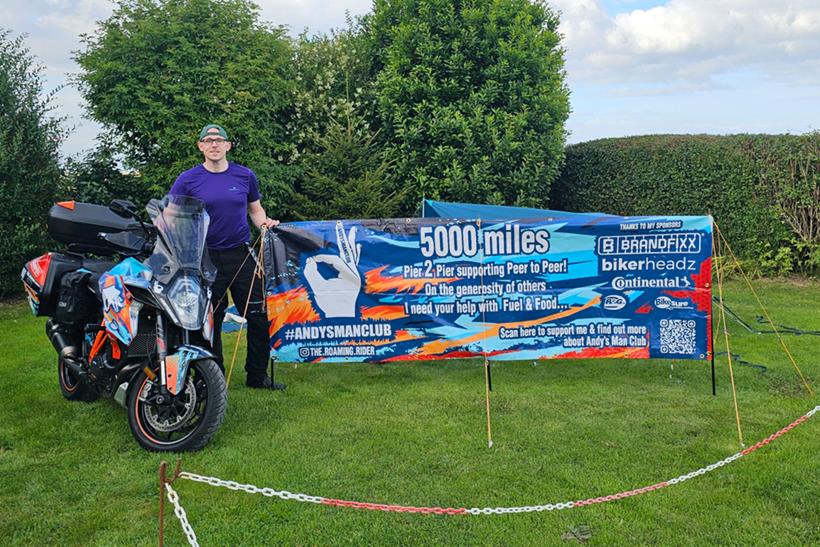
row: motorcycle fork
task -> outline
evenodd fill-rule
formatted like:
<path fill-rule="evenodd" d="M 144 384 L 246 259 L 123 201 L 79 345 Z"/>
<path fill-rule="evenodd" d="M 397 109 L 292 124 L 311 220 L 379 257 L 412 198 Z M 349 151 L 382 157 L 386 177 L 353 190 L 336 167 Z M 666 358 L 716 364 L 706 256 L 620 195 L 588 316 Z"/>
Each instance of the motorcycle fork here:
<path fill-rule="evenodd" d="M 157 314 L 156 321 L 156 339 L 157 351 L 160 367 L 160 392 L 164 397 L 169 395 L 167 388 L 167 378 L 166 367 L 167 349 L 166 336 L 162 314 Z"/>

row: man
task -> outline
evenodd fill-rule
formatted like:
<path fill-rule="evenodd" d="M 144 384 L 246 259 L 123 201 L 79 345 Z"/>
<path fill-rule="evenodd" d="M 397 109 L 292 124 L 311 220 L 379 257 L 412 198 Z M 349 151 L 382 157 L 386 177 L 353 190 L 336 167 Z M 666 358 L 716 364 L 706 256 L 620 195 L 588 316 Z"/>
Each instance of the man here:
<path fill-rule="evenodd" d="M 211 123 L 200 131 L 198 146 L 204 157 L 204 162 L 180 174 L 172 186 L 170 193 L 195 197 L 203 201 L 210 218 L 206 242 L 210 257 L 218 272 L 212 291 L 212 302 L 214 306 L 214 351 L 224 371 L 221 331 L 226 309 L 228 288 L 239 312 L 243 312 L 247 301 L 248 346 L 245 367 L 247 374 L 246 385 L 253 388 L 284 389 L 284 384 L 273 382 L 266 372 L 269 353 L 269 332 L 264 297 L 264 283 L 262 279 L 253 280 L 256 263 L 250 244 L 249 216 L 257 228 L 272 228 L 280 223 L 268 217 L 261 204 L 257 177 L 251 169 L 228 161 L 227 156 L 231 143 L 224 128 Z"/>

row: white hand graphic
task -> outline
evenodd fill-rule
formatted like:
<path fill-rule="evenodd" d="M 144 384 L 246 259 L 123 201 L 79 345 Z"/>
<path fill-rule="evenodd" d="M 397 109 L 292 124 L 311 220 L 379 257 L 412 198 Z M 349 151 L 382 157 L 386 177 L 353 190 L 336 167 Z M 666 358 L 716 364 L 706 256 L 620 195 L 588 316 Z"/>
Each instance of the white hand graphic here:
<path fill-rule="evenodd" d="M 103 288 L 103 297 L 104 309 L 105 311 L 112 310 L 116 312 L 120 311 L 124 306 L 124 301 L 120 289 L 113 285 Z"/>
<path fill-rule="evenodd" d="M 355 317 L 355 303 L 361 288 L 361 276 L 357 268 L 361 250 L 361 245 L 355 243 L 356 227 L 351 228 L 347 235 L 340 220 L 336 222 L 336 232 L 339 255 L 320 255 L 307 259 L 304 271 L 305 276 L 315 297 L 317 303 L 327 318 L 340 317 Z M 318 262 L 327 264 L 338 272 L 338 277 L 326 280 L 318 270 Z"/>

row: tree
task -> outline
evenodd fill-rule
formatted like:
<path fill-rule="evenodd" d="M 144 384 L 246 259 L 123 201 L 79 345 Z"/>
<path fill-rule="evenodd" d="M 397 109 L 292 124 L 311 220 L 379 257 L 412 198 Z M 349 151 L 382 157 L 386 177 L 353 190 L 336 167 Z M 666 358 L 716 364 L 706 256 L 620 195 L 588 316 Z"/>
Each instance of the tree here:
<path fill-rule="evenodd" d="M 373 61 L 378 130 L 388 159 L 396 164 L 390 180 L 394 188 L 410 186 L 404 212 L 412 212 L 421 197 L 530 206 L 547 206 L 550 185 L 562 162 L 569 105 L 558 26 L 559 19 L 543 2 L 527 0 L 375 0 L 373 13 L 362 20 Z"/>
<path fill-rule="evenodd" d="M 292 65 L 296 82 L 293 99 L 294 114 L 287 124 L 294 137 L 294 150 L 296 157 L 311 151 L 317 143 L 317 136 L 323 135 L 339 118 L 352 116 L 367 125 L 373 120 L 371 59 L 361 29 L 357 23 L 349 19 L 346 28 L 332 31 L 330 35 L 318 34 L 310 37 L 305 34 L 300 35 L 295 43 Z"/>
<path fill-rule="evenodd" d="M 119 150 L 123 151 L 126 167 L 137 170 L 144 186 L 154 192 L 166 192 L 179 173 L 202 160 L 195 144 L 199 129 L 207 123 L 217 123 L 225 126 L 234 142 L 231 160 L 253 167 L 259 176 L 265 205 L 273 212 L 278 210 L 288 193 L 292 171 L 287 160 L 290 151 L 285 126 L 290 111 L 291 83 L 288 74 L 291 51 L 283 29 L 259 23 L 257 6 L 248 0 L 120 0 L 112 16 L 99 24 L 94 34 L 83 36 L 84 50 L 74 54 L 83 71 L 77 78 L 92 117 L 101 122 L 115 139 Z"/>
<path fill-rule="evenodd" d="M 360 25 L 349 18 L 346 28 L 312 36 L 301 35 L 296 42 L 293 67 L 297 84 L 293 96 L 294 116 L 287 124 L 293 135 L 294 151 L 292 159 L 299 170 L 294 184 L 293 215 L 300 219 L 360 218 L 390 217 L 398 213 L 402 193 L 388 191 L 386 184 L 391 164 L 383 159 L 382 146 L 371 129 L 373 114 L 373 85 L 370 67 L 371 61 Z"/>
<path fill-rule="evenodd" d="M 375 218 L 388 218 L 396 216 L 403 194 L 388 191 L 384 183 L 390 164 L 382 158 L 375 140 L 375 135 L 371 134 L 364 122 L 349 111 L 344 115 L 345 123 L 331 121 L 322 135 L 315 134 L 316 141 L 311 151 L 302 156 L 302 164 L 305 174 L 294 196 L 294 207 L 297 217 L 304 219 Z"/>
<path fill-rule="evenodd" d="M 120 165 L 121 159 L 110 139 L 107 135 L 103 134 L 98 138 L 98 144 L 81 159 L 70 158 L 65 162 L 59 192 L 60 198 L 107 205 L 114 199 L 128 199 L 141 208 L 153 197 L 161 197 L 167 189 L 152 193 L 143 183 L 138 173 L 132 172 L 123 172 Z"/>
<path fill-rule="evenodd" d="M 0 298 L 19 291 L 19 273 L 24 262 L 45 251 L 47 211 L 52 203 L 59 178 L 58 148 L 63 135 L 60 119 L 49 115 L 54 92 L 43 96 L 42 70 L 25 46 L 23 37 L 11 38 L 9 31 L 0 29 L 0 199 L 4 205 L 0 210 Z"/>

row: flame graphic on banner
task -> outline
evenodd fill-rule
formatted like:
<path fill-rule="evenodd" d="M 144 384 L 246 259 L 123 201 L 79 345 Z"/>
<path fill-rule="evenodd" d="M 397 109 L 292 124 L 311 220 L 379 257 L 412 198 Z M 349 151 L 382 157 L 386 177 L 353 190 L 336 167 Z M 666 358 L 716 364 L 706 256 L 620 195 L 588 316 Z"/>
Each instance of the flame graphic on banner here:
<path fill-rule="evenodd" d="M 664 293 L 674 298 L 691 300 L 695 305 L 698 311 L 703 311 L 711 313 L 711 258 L 706 258 L 701 265 L 699 273 L 690 275 L 696 288 L 693 290 L 665 290 Z"/>
<path fill-rule="evenodd" d="M 503 323 L 495 324 L 482 332 L 461 339 L 439 340 L 433 341 L 419 348 L 418 353 L 423 354 L 443 354 L 450 348 L 457 346 L 462 346 L 498 335 L 501 328 L 530 327 L 558 319 L 571 316 L 591 307 L 598 305 L 601 299 L 599 295 L 580 306 L 573 307 L 554 314 L 533 320 Z"/>
<path fill-rule="evenodd" d="M 269 332 L 271 337 L 285 325 L 296 323 L 315 322 L 320 320 L 320 316 L 314 309 L 308 295 L 307 288 L 299 287 L 281 293 L 267 296 L 267 312 L 270 323 Z"/>
<path fill-rule="evenodd" d="M 607 347 L 605 348 L 586 348 L 582 350 L 566 352 L 552 357 L 540 357 L 539 360 L 544 360 L 552 358 L 617 358 L 636 359 L 649 358 L 649 345 L 642 347 L 620 348 Z"/>
<path fill-rule="evenodd" d="M 402 305 L 377 305 L 379 306 L 361 307 L 361 319 L 384 320 L 392 320 L 402 318 L 407 316 Z"/>
<path fill-rule="evenodd" d="M 515 350 L 497 350 L 485 353 L 463 350 L 457 350 L 441 355 L 428 355 L 406 354 L 384 359 L 383 362 L 414 361 L 426 361 L 444 359 L 463 359 L 479 357 L 486 357 L 488 358 L 509 353 L 514 353 Z"/>
<path fill-rule="evenodd" d="M 409 292 L 416 294 L 423 289 L 425 284 L 429 284 L 433 285 L 454 282 L 461 278 L 429 278 L 407 279 L 401 276 L 386 276 L 381 273 L 389 266 L 382 266 L 365 273 L 366 283 L 365 292 L 369 294 L 379 294 L 395 290 L 397 292 Z"/>

